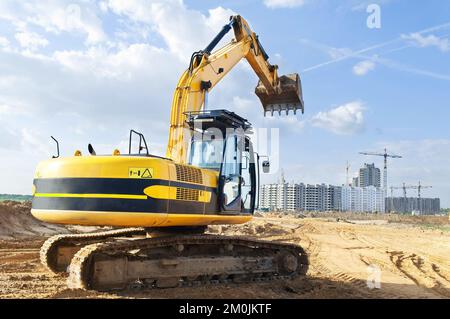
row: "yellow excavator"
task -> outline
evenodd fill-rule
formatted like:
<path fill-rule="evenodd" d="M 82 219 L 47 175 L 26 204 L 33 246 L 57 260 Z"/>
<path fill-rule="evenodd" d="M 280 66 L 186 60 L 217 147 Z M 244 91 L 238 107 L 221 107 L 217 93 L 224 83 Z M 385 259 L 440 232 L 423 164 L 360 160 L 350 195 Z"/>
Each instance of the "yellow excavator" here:
<path fill-rule="evenodd" d="M 193 53 L 187 70 L 182 75 L 174 92 L 170 122 L 169 139 L 166 158 L 149 154 L 145 136 L 131 129 L 128 154 L 122 154 L 116 149 L 111 155 L 97 155 L 92 145 L 88 145 L 89 156 L 84 156 L 78 149 L 72 157 L 59 158 L 59 145 L 57 141 L 58 154 L 51 159 L 39 163 L 34 176 L 32 214 L 40 220 L 50 223 L 116 227 L 112 230 L 92 233 L 58 235 L 47 239 L 40 251 L 41 262 L 52 272 L 68 272 L 68 285 L 72 288 L 103 290 L 137 288 L 170 287 L 227 282 L 246 282 L 288 278 L 307 273 L 308 259 L 303 249 L 297 245 L 206 233 L 208 225 L 245 223 L 251 220 L 256 207 L 259 178 L 260 156 L 254 151 L 250 138 L 252 125 L 238 114 L 225 110 L 209 110 L 207 103 L 209 91 L 244 57 L 260 79 L 255 91 L 262 104 L 264 113 L 303 111 L 304 106 L 299 75 L 277 76 L 277 66 L 268 63 L 268 57 L 256 35 L 243 18 L 237 15 L 231 17 L 229 22 L 204 50 Z M 213 52 L 214 48 L 231 28 L 236 36 L 230 43 Z M 263 171 L 269 170 L 270 162 L 263 161 Z"/>

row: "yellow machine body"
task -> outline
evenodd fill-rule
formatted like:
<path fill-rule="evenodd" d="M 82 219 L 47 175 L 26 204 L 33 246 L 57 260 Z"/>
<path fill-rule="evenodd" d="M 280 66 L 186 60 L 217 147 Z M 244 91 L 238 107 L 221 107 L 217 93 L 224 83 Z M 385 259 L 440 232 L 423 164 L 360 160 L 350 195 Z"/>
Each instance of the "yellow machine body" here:
<path fill-rule="evenodd" d="M 75 156 L 66 158 L 59 158 L 41 162 L 36 170 L 33 188 L 34 195 L 32 213 L 38 219 L 52 223 L 86 225 L 132 227 L 151 227 L 192 226 L 218 224 L 234 224 L 248 222 L 251 218 L 251 214 L 227 215 L 220 213 L 217 200 L 218 180 L 218 172 L 175 163 L 170 160 L 156 157 L 138 156 Z"/>

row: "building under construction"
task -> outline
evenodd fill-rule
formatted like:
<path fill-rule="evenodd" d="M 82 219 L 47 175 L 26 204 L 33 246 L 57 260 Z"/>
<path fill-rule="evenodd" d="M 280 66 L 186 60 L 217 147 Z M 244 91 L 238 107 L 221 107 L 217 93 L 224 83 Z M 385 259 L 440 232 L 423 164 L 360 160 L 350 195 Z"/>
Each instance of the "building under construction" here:
<path fill-rule="evenodd" d="M 436 214 L 440 212 L 440 198 L 427 198 L 407 197 L 387 197 L 385 205 L 387 212 L 408 213 L 417 212 L 422 215 L 432 215 Z"/>

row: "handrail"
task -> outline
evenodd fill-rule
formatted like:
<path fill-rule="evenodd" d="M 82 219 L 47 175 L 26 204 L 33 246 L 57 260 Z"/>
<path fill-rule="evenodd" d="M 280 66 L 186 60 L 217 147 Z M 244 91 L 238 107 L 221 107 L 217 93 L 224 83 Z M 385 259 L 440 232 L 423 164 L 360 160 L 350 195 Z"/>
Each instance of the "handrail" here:
<path fill-rule="evenodd" d="M 141 150 L 144 148 L 146 149 L 146 154 L 149 155 L 149 152 L 145 138 L 143 134 L 132 129 L 130 130 L 129 145 L 129 155 L 131 155 L 131 151 L 132 139 L 133 133 L 139 136 L 139 147 L 138 154 L 141 154 Z M 144 142 L 145 147 L 142 146 L 142 142 Z"/>
<path fill-rule="evenodd" d="M 56 143 L 57 149 L 57 153 L 56 157 L 54 154 L 52 157 L 53 158 L 59 158 L 60 154 L 59 147 L 59 143 L 52 135 L 51 137 Z"/>

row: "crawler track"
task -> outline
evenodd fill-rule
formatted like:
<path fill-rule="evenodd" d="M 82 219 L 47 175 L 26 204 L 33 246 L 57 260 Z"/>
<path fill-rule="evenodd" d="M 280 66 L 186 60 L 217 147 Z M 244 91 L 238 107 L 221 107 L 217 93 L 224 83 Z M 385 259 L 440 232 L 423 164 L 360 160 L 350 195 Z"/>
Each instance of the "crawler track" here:
<path fill-rule="evenodd" d="M 285 279 L 306 274 L 308 267 L 308 259 L 303 249 L 296 245 L 224 236 L 208 235 L 192 235 L 188 236 L 165 237 L 129 240 L 118 240 L 88 245 L 79 250 L 72 260 L 69 271 L 68 288 L 103 290 L 134 288 L 156 288 L 224 283 L 232 281 L 241 283 L 245 282 L 264 281 L 279 279 Z"/>
<path fill-rule="evenodd" d="M 51 237 L 45 241 L 40 250 L 40 262 L 49 270 L 55 273 L 64 272 L 69 264 L 72 256 L 80 249 L 84 246 L 110 238 L 137 235 L 145 235 L 145 230 L 142 228 L 128 228 L 124 229 L 120 229 L 108 231 L 82 234 L 68 234 L 56 235 Z M 68 248 L 71 250 L 66 252 L 66 256 L 61 256 L 64 248 Z"/>

